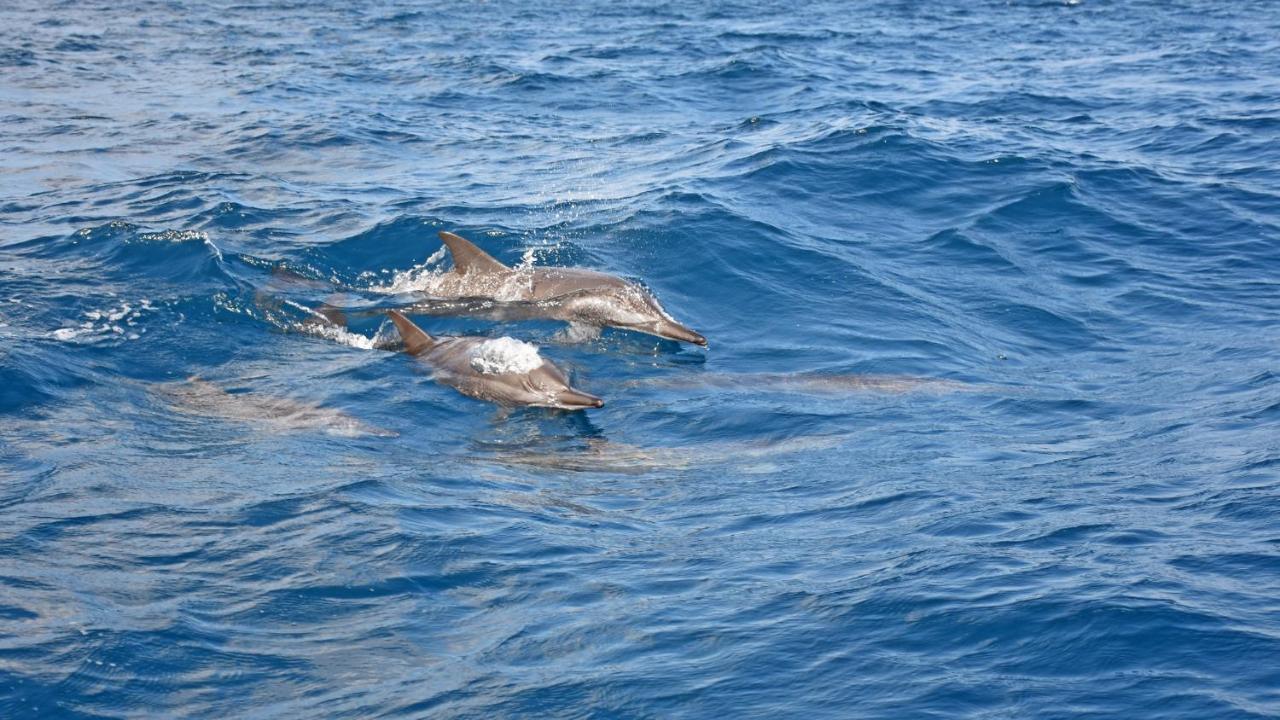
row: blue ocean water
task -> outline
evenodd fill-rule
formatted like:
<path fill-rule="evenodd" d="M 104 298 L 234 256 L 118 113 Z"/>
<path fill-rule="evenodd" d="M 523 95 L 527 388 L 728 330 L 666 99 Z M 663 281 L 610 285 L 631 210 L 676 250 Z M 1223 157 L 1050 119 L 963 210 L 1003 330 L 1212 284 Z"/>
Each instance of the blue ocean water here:
<path fill-rule="evenodd" d="M 12 2 L 0 10 L 0 718 L 241 717 L 422 717 L 1239 718 L 1280 716 L 1280 14 L 1273 1 L 847 3 L 373 3 Z M 678 319 L 709 336 L 709 351 L 615 330 L 583 342 L 555 323 L 418 316 L 426 330 L 528 339 L 608 404 L 598 412 L 502 411 L 437 384 L 408 356 L 370 348 L 381 319 L 352 311 L 350 333 L 310 333 L 305 309 L 335 297 L 357 308 L 412 300 L 417 280 L 443 267 L 439 229 L 462 232 L 504 261 L 590 267 L 644 281 Z"/>

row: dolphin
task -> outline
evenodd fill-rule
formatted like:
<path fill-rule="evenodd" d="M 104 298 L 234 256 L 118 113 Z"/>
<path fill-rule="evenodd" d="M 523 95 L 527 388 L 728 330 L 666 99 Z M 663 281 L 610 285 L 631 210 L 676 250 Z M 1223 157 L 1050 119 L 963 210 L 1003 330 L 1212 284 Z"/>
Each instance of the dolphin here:
<path fill-rule="evenodd" d="M 513 448 L 499 444 L 478 446 L 483 452 L 472 460 L 511 466 L 523 466 L 570 472 L 602 472 L 624 474 L 639 474 L 659 470 L 680 470 L 730 464 L 745 470 L 763 467 L 772 456 L 807 452 L 838 447 L 850 441 L 848 436 L 825 434 L 794 437 L 789 439 L 720 443 L 713 442 L 694 446 L 647 448 L 600 438 L 586 438 L 584 447 L 574 450 L 559 448 L 550 449 L 533 447 Z"/>
<path fill-rule="evenodd" d="M 167 400 L 173 409 L 183 414 L 243 422 L 265 431 L 282 432 L 317 430 L 330 434 L 351 437 L 366 436 L 395 437 L 398 433 L 370 425 L 337 409 L 285 397 L 253 392 L 248 393 L 230 392 L 216 384 L 192 375 L 184 382 L 168 382 L 151 385 L 150 389 Z"/>
<path fill-rule="evenodd" d="M 745 373 L 721 374 L 702 373 L 675 378 L 649 378 L 623 383 L 627 387 L 680 387 L 703 386 L 733 389 L 744 388 L 752 392 L 769 391 L 782 391 L 822 393 L 865 392 L 871 393 L 902 394 L 914 392 L 945 392 L 978 391 L 984 387 L 953 380 L 912 376 L 800 373 Z"/>
<path fill-rule="evenodd" d="M 453 269 L 437 278 L 429 289 L 430 294 L 444 300 L 486 300 L 472 311 L 482 314 L 498 310 L 507 317 L 530 319 L 539 318 L 562 320 L 578 326 L 611 327 L 640 332 L 663 338 L 707 346 L 705 337 L 673 319 L 650 292 L 640 285 L 608 274 L 577 268 L 549 267 L 510 268 L 462 237 L 442 230 L 439 235 L 453 258 Z M 469 312 L 464 306 L 452 308 L 456 311 Z M 501 308 L 493 308 L 493 301 L 503 304 Z"/>
<path fill-rule="evenodd" d="M 603 407 L 604 401 L 600 398 L 573 388 L 564 372 L 550 362 L 540 357 L 532 346 L 507 338 L 494 339 L 479 337 L 431 337 L 398 311 L 387 311 L 403 341 L 405 351 L 428 362 L 436 372 L 436 379 L 466 395 L 506 406 L 529 406 L 576 410 Z"/>

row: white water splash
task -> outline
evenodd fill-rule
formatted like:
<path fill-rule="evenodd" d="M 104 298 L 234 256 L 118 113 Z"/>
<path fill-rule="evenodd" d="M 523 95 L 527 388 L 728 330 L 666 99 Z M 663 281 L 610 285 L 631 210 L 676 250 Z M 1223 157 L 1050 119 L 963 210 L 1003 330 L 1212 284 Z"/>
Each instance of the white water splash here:
<path fill-rule="evenodd" d="M 351 332 L 346 328 L 335 324 L 328 318 L 313 309 L 286 299 L 284 303 L 311 316 L 316 320 L 297 323 L 293 326 L 294 330 L 317 336 L 359 349 L 372 350 L 377 347 L 377 337 L 368 337 L 361 334 Z"/>
<path fill-rule="evenodd" d="M 597 325 L 571 321 L 568 325 L 554 336 L 555 341 L 571 344 L 581 344 L 597 340 L 601 336 L 602 328 Z"/>
<path fill-rule="evenodd" d="M 295 328 L 301 331 L 343 344 L 357 349 L 372 350 L 377 347 L 375 339 L 356 333 L 351 332 L 345 328 L 330 324 L 300 324 Z"/>
<path fill-rule="evenodd" d="M 478 343 L 471 351 L 471 367 L 484 374 L 521 374 L 529 372 L 541 366 L 543 362 L 536 346 L 508 337 L 503 337 Z"/>
<path fill-rule="evenodd" d="M 387 283 L 371 285 L 367 288 L 368 292 L 384 294 L 399 294 L 415 292 L 429 292 L 437 285 L 439 278 L 445 273 L 440 266 L 447 255 L 447 248 L 443 245 L 423 262 L 406 270 L 395 272 Z"/>
<path fill-rule="evenodd" d="M 377 275 L 373 273 L 362 274 L 359 279 L 374 282 L 364 290 L 375 293 L 392 295 L 410 293 L 424 293 L 428 295 L 438 295 L 441 281 L 448 272 L 442 265 L 448 255 L 448 248 L 442 245 L 439 249 L 424 261 L 405 270 L 393 272 L 386 282 L 377 282 Z M 532 270 L 547 253 L 555 250 L 556 246 L 528 247 L 523 253 L 520 261 L 512 268 L 516 272 L 496 278 L 482 288 L 483 294 L 495 300 L 506 302 L 520 300 L 528 292 L 532 279 Z"/>
<path fill-rule="evenodd" d="M 111 308 L 90 310 L 83 313 L 84 320 L 77 326 L 60 328 L 52 331 L 50 335 L 53 339 L 65 342 L 80 342 L 95 343 L 110 339 L 137 340 L 147 329 L 135 327 L 144 312 L 149 312 L 155 309 L 148 298 L 143 298 L 135 305 L 125 302 Z"/>

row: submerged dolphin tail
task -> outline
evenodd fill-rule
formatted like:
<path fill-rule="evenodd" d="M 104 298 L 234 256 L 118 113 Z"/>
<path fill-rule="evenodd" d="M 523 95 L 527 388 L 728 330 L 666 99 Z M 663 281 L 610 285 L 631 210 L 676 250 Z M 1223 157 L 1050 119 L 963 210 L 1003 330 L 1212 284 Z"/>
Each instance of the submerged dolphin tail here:
<path fill-rule="evenodd" d="M 466 239 L 447 231 L 439 231 L 439 236 L 444 243 L 448 247 L 453 259 L 455 271 L 459 274 L 505 272 L 511 269 L 497 260 Z"/>
<path fill-rule="evenodd" d="M 431 349 L 436 343 L 435 339 L 423 331 L 398 311 L 391 310 L 386 313 L 391 318 L 404 342 L 405 350 L 410 354 L 417 355 Z"/>

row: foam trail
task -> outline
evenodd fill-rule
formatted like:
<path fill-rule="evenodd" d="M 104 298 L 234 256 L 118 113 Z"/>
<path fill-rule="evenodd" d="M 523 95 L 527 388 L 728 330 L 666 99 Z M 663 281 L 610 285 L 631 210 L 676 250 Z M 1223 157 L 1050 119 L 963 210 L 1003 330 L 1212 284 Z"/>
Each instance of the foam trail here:
<path fill-rule="evenodd" d="M 284 303 L 309 315 L 314 319 L 293 324 L 289 328 L 328 339 L 355 348 L 367 350 L 378 349 L 377 336 L 371 338 L 360 334 L 351 332 L 346 328 L 333 324 L 327 317 L 313 309 L 290 300 L 284 300 Z"/>

